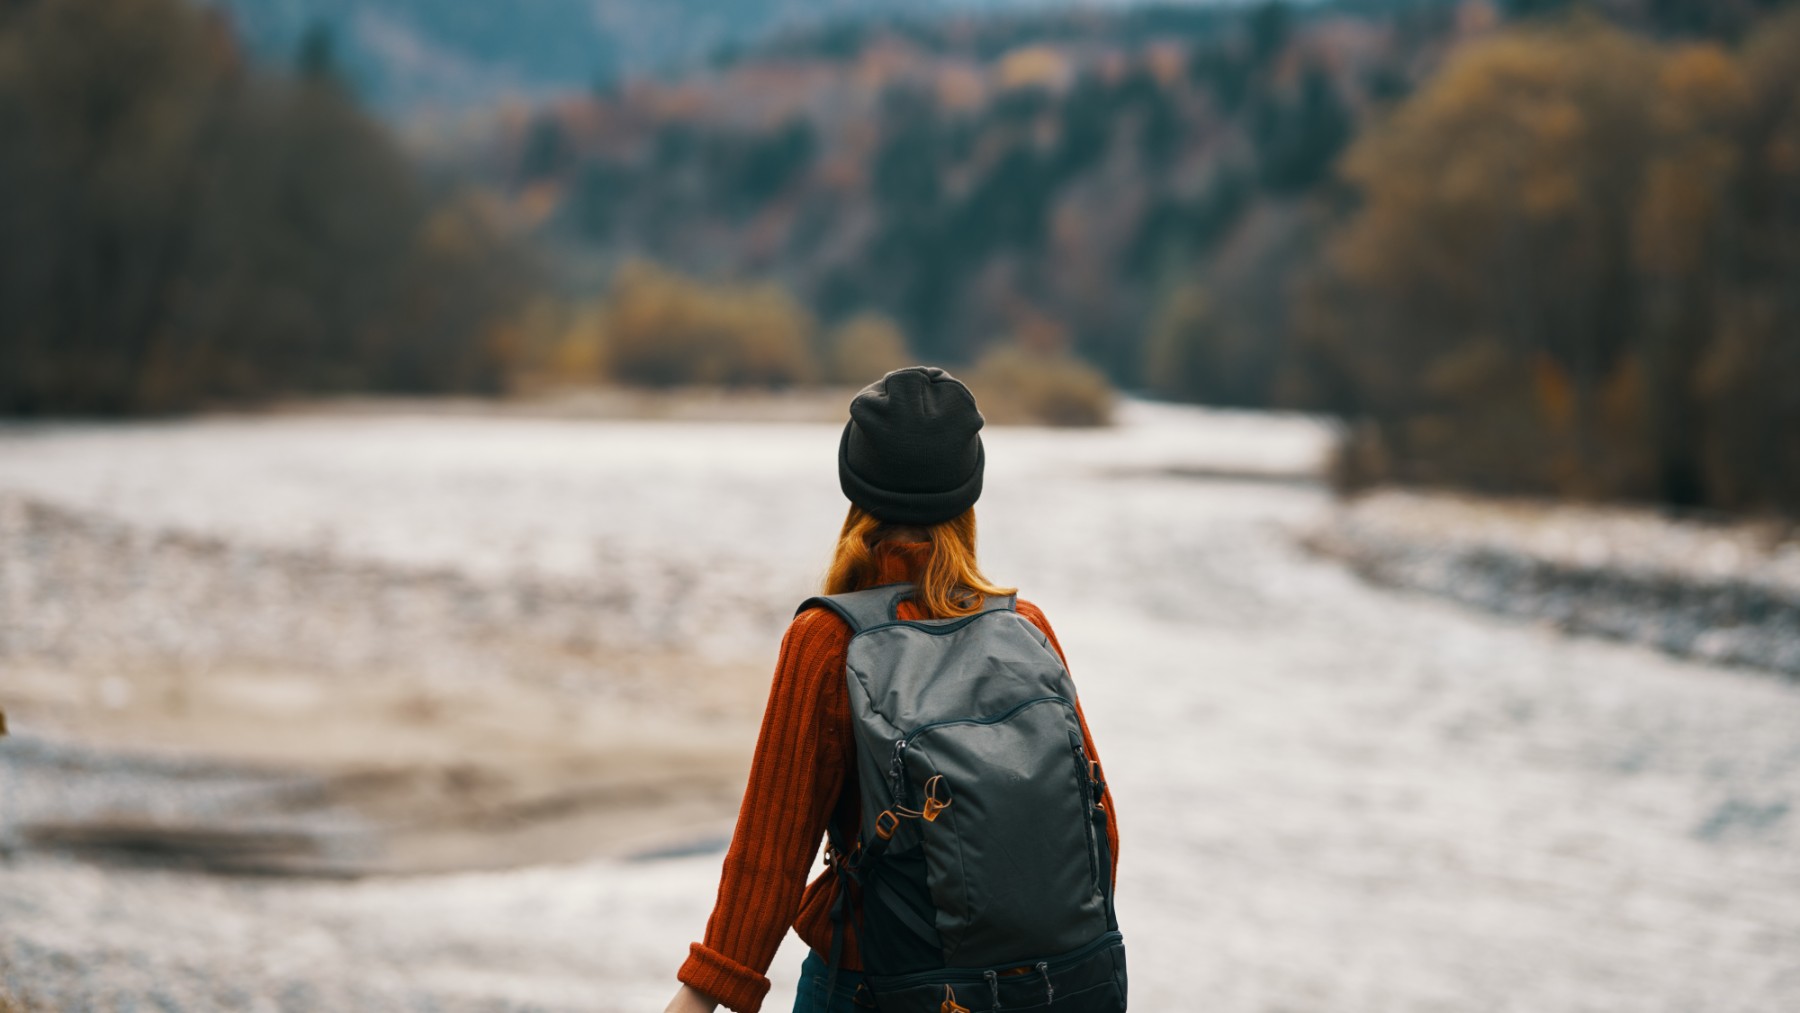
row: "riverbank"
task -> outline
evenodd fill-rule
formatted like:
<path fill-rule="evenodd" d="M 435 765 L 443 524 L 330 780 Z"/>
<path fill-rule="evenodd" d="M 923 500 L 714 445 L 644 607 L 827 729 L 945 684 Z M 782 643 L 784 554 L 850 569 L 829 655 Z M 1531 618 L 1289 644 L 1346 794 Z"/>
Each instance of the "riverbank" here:
<path fill-rule="evenodd" d="M 1349 500 L 1301 537 L 1304 545 L 1325 557 L 1341 561 L 1374 583 L 1433 594 L 1493 613 L 1544 621 L 1563 631 L 1649 645 L 1674 655 L 1800 677 L 1800 528 L 1771 521 L 1704 521 L 1671 517 L 1648 508 L 1565 504 L 1417 491 L 1381 490 Z"/>
<path fill-rule="evenodd" d="M 842 423 L 848 405 L 861 388 L 848 385 L 809 386 L 781 389 L 698 386 L 659 388 L 595 385 L 558 387 L 528 386 L 503 397 L 370 395 L 294 398 L 250 408 L 223 409 L 248 415 L 358 417 L 428 416 L 586 421 L 641 421 L 707 423 Z M 977 372 L 959 371 L 977 390 L 988 426 L 1060 425 L 1075 428 L 1101 428 L 1111 424 L 1114 411 L 1123 397 L 1103 386 L 1084 385 L 1065 391 L 1066 378 L 1039 376 L 1028 369 L 1023 375 L 1003 375 L 998 381 Z"/>
<path fill-rule="evenodd" d="M 388 418 L 403 416 L 421 416 L 608 421 L 662 421 L 722 423 L 773 423 L 840 422 L 857 389 L 849 386 L 810 387 L 781 390 L 755 388 L 681 387 L 660 389 L 617 386 L 531 388 L 506 397 L 364 395 L 287 399 L 245 412 L 250 415 Z"/>
<path fill-rule="evenodd" d="M 700 656 L 642 626 L 656 575 L 632 572 L 631 582 L 517 576 L 501 580 L 134 526 L 115 519 L 0 491 L 0 663 L 14 736 L 6 742 L 7 811 L 0 820 L 0 848 L 70 852 L 100 861 L 242 873 L 337 877 L 509 867 L 657 850 L 710 834 L 734 802 L 760 684 L 749 665 Z"/>

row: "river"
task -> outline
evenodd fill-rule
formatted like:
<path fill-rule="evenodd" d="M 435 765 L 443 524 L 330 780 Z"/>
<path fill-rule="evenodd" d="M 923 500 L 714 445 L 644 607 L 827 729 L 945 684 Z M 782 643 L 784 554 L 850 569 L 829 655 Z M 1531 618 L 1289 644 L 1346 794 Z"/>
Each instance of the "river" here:
<path fill-rule="evenodd" d="M 88 860 L 29 843 L 28 822 L 121 804 L 88 784 L 110 775 L 47 755 L 182 757 L 198 718 L 131 741 L 149 686 L 218 678 L 251 715 L 301 699 L 312 724 L 283 748 L 281 725 L 214 744 L 234 756 L 273 763 L 337 720 L 368 733 L 330 747 L 363 762 L 385 731 L 341 701 L 380 701 L 382 679 L 453 699 L 578 692 L 596 724 L 627 713 L 646 743 L 718 738 L 717 784 L 739 780 L 782 623 L 820 575 L 844 505 L 834 481 L 836 424 L 546 420 L 419 413 L 214 417 L 162 423 L 13 425 L 0 429 L 0 632 L 0 691 L 16 735 L 0 745 L 0 991 L 59 1009 L 660 1010 L 688 945 L 705 927 L 735 795 L 696 790 L 680 813 L 584 856 L 548 846 L 545 859 L 394 875 L 237 877 Z M 1129 404 L 1118 427 L 1090 432 L 990 428 L 981 538 L 986 569 L 1042 606 L 1059 631 L 1116 796 L 1123 842 L 1118 907 L 1128 942 L 1134 1009 L 1146 1011 L 1766 1011 L 1800 1008 L 1800 685 L 1469 611 L 1425 596 L 1374 588 L 1297 544 L 1334 506 L 1313 476 L 1327 433 L 1310 420 Z M 552 600 L 516 618 L 530 646 L 491 646 L 507 621 L 482 612 L 478 639 L 454 603 L 511 587 Z M 655 778 L 653 752 L 577 754 L 606 776 Z M 776 959 L 769 1010 L 790 1005 L 800 946 L 791 937 Z M 542 649 L 572 622 L 585 638 L 572 654 Z M 538 733 L 529 711 L 507 712 L 523 738 Z M 178 693 L 182 713 L 214 713 Z"/>

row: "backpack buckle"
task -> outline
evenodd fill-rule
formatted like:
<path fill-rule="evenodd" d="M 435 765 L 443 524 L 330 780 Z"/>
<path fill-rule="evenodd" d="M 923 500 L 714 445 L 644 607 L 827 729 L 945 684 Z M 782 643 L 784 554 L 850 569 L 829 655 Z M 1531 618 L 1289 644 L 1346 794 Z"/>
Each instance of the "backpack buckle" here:
<path fill-rule="evenodd" d="M 838 872 L 845 872 L 856 869 L 862 848 L 861 840 L 856 840 L 847 851 L 839 850 L 828 842 L 824 850 L 823 865 Z"/>
<path fill-rule="evenodd" d="M 883 841 L 891 840 L 900 823 L 899 817 L 892 810 L 883 810 L 875 820 L 874 828 L 876 835 Z"/>

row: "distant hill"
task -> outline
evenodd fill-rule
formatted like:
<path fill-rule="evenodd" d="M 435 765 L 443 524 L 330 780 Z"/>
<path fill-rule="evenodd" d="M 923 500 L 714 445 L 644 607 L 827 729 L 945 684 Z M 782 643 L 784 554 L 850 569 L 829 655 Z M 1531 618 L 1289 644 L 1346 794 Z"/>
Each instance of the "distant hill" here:
<path fill-rule="evenodd" d="M 680 71 L 734 48 L 754 44 L 776 33 L 829 23 L 896 15 L 927 17 L 940 13 L 979 13 L 1070 5 L 1052 0 L 511 0 L 197 0 L 229 13 L 247 49 L 265 63 L 293 62 L 306 46 L 328 45 L 340 72 L 366 101 L 389 114 L 430 106 L 455 108 L 482 104 L 509 94 L 532 96 L 587 87 L 626 75 Z M 1188 0 L 1195 6 L 1218 0 Z"/>
<path fill-rule="evenodd" d="M 1289 303 L 1285 288 L 1330 217 L 1332 164 L 1361 122 L 1405 96 L 1419 73 L 1465 33 L 1452 7 L 1432 2 L 1419 16 L 1374 15 L 1327 6 L 1202 5 L 1016 10 L 997 16 L 849 23 L 786 32 L 697 72 L 465 119 L 448 129 L 413 129 L 415 147 L 439 172 L 479 186 L 550 251 L 559 288 L 581 299 L 603 289 L 618 266 L 642 257 L 709 281 L 775 281 L 831 328 L 873 311 L 888 318 L 927 361 L 966 362 L 1007 343 L 1071 350 L 1127 385 L 1145 376 L 1147 325 L 1164 294 L 1204 263 L 1254 336 L 1230 370 L 1207 371 L 1215 401 L 1266 402 Z"/>

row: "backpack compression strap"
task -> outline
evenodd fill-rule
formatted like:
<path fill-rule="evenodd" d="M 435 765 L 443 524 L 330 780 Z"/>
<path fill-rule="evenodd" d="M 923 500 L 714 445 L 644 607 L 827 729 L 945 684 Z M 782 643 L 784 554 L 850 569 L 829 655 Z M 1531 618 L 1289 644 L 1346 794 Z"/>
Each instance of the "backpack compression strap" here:
<path fill-rule="evenodd" d="M 897 608 L 900 602 L 910 597 L 916 588 L 910 583 L 896 583 L 835 595 L 812 597 L 803 602 L 796 611 L 796 615 L 814 607 L 830 608 L 845 620 L 854 635 L 876 626 L 898 621 Z M 1016 596 L 988 596 L 976 614 L 1014 609 Z M 917 620 L 925 625 L 957 620 Z"/>

